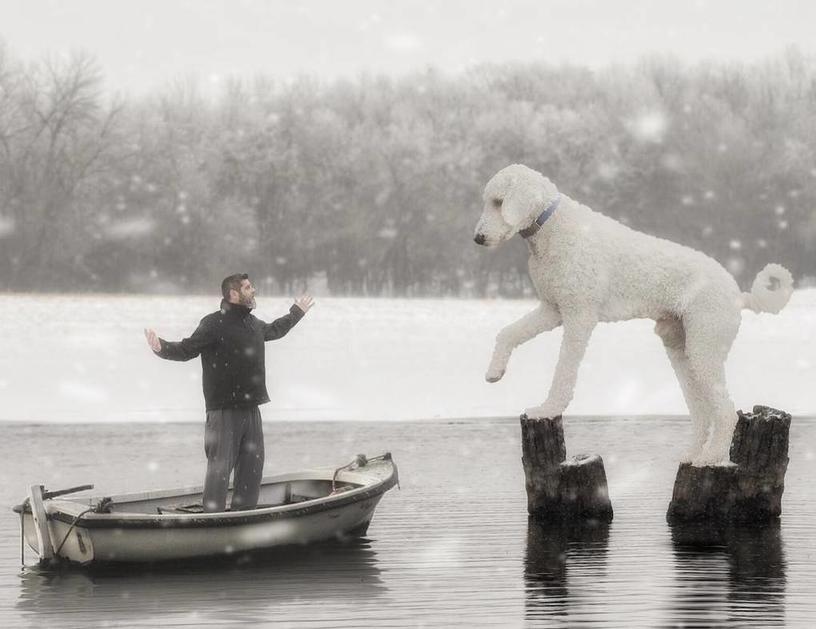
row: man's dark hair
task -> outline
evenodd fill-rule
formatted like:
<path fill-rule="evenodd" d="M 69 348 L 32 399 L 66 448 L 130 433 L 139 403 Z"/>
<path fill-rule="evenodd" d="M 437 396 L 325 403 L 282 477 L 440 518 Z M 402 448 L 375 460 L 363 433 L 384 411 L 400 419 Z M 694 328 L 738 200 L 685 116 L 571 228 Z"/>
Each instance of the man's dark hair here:
<path fill-rule="evenodd" d="M 248 274 L 244 273 L 242 274 L 234 274 L 227 277 L 222 281 L 221 285 L 222 295 L 228 301 L 231 288 L 232 289 L 240 292 L 240 288 L 243 280 L 249 279 Z"/>

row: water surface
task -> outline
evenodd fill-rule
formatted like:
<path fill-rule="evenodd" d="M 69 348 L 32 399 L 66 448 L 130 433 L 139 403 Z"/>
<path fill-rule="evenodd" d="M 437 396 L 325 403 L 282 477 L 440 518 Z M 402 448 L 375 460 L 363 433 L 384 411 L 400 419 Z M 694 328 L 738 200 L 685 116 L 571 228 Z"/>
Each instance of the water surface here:
<path fill-rule="evenodd" d="M 8 508 L 23 499 L 27 485 L 38 482 L 55 489 L 93 481 L 99 494 L 199 483 L 203 473 L 203 426 L 190 424 L 0 425 L 0 490 L 4 507 L 0 515 L 0 625 L 40 627 L 155 626 L 224 626 L 274 622 L 282 626 L 520 626 L 571 627 L 810 626 L 816 607 L 814 451 L 816 420 L 794 417 L 782 520 L 778 526 L 713 531 L 671 528 L 664 522 L 678 459 L 691 430 L 687 419 L 566 418 L 568 453 L 595 452 L 604 458 L 615 515 L 612 524 L 565 527 L 528 522 L 517 419 L 373 423 L 267 422 L 267 473 L 344 463 L 359 451 L 373 456 L 389 449 L 400 467 L 401 487 L 385 494 L 366 537 L 353 543 L 287 549 L 258 556 L 140 570 L 48 573 L 32 567 L 20 568 L 19 522 Z M 26 560 L 31 565 L 37 558 L 27 551 Z"/>

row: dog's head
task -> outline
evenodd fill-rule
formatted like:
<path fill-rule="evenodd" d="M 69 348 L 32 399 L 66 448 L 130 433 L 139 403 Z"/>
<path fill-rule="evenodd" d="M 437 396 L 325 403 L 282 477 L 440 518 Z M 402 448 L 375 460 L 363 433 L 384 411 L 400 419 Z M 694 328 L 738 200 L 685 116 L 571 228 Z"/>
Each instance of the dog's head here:
<path fill-rule="evenodd" d="M 494 175 L 485 187 L 483 195 L 484 207 L 476 227 L 474 239 L 477 244 L 494 247 L 509 239 L 518 232 L 531 226 L 548 205 L 559 194 L 556 186 L 548 179 L 536 171 L 520 164 L 514 164 L 504 168 Z"/>

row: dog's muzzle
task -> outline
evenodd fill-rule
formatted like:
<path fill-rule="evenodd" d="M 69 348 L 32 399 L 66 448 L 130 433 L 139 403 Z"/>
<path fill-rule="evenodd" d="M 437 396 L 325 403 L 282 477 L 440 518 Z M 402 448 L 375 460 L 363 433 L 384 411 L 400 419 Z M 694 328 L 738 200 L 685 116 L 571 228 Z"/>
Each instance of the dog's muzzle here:
<path fill-rule="evenodd" d="M 479 233 L 475 235 L 474 240 L 476 244 L 481 245 L 485 245 L 486 241 L 486 238 L 484 234 Z"/>

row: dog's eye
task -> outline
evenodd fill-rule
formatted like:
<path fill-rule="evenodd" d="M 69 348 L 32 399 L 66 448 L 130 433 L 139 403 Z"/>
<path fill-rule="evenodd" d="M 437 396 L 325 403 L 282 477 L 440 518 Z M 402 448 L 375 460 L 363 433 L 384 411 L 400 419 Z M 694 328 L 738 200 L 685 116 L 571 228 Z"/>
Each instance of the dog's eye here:
<path fill-rule="evenodd" d="M 502 205 L 502 200 L 500 199 L 493 199 L 492 202 L 493 207 L 498 208 L 500 208 Z"/>

